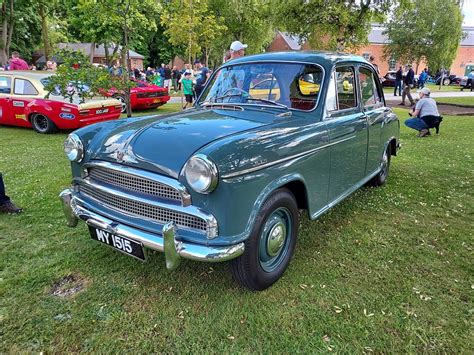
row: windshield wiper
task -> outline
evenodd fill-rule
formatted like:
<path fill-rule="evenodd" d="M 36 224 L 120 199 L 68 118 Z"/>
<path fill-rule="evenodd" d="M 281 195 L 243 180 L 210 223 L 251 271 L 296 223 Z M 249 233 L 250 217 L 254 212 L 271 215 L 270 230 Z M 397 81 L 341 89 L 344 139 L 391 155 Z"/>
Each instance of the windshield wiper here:
<path fill-rule="evenodd" d="M 248 96 L 247 101 L 259 101 L 264 103 L 268 103 L 288 110 L 290 109 L 285 105 L 271 100 L 261 98 L 257 98 L 249 97 Z"/>

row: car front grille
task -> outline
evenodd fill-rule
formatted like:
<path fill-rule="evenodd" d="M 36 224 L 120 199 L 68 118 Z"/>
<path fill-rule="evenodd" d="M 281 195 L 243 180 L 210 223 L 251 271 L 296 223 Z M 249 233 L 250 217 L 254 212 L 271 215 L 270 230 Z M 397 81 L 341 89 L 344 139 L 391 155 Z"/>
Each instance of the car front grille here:
<path fill-rule="evenodd" d="M 163 224 L 170 222 L 174 222 L 179 227 L 195 230 L 206 233 L 208 232 L 208 224 L 204 219 L 183 213 L 141 202 L 99 190 L 90 186 L 80 185 L 79 188 L 80 193 L 92 198 L 107 207 L 122 213 L 129 214 L 140 217 L 144 217 Z"/>
<path fill-rule="evenodd" d="M 182 203 L 182 198 L 179 192 L 175 188 L 159 182 L 145 178 L 110 169 L 99 167 L 91 167 L 88 172 L 90 179 L 124 189 L 129 191 L 141 193 L 145 195 L 153 196 L 168 200 L 177 201 Z"/>

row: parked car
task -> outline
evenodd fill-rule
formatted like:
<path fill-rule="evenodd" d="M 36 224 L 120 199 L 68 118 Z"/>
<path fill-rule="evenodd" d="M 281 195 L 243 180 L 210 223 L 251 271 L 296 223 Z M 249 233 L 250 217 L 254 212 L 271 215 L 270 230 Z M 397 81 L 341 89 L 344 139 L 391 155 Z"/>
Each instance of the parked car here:
<path fill-rule="evenodd" d="M 463 76 L 460 81 L 459 84 L 462 92 L 465 89 L 470 89 L 472 92 L 473 86 L 472 80 L 469 84 L 468 82 L 468 78 L 467 76 Z"/>
<path fill-rule="evenodd" d="M 136 85 L 130 89 L 130 101 L 132 110 L 139 110 L 156 108 L 165 104 L 170 100 L 170 97 L 167 89 L 144 81 L 136 80 L 135 79 Z M 106 92 L 105 95 L 111 97 L 118 99 L 121 103 L 122 107 L 122 113 L 126 112 L 126 103 L 124 94 L 113 89 Z"/>
<path fill-rule="evenodd" d="M 0 73 L 0 124 L 25 127 L 31 127 L 40 133 L 51 133 L 59 129 L 73 130 L 93 123 L 120 118 L 121 103 L 114 99 L 102 99 L 90 100 L 84 103 L 78 103 L 78 99 L 71 103 L 58 94 L 53 93 L 46 99 L 47 92 L 44 88 L 52 72 L 20 71 L 6 71 Z"/>
<path fill-rule="evenodd" d="M 396 73 L 396 71 L 388 71 L 383 77 L 381 81 L 383 87 L 395 87 Z M 414 87 L 418 87 L 418 85 L 419 75 L 415 75 L 414 78 Z M 403 73 L 403 79 L 406 75 L 406 72 Z"/>
<path fill-rule="evenodd" d="M 152 117 L 99 124 L 91 128 L 83 128 L 69 135 L 65 143 L 65 152 L 72 164 L 73 186 L 59 194 L 70 226 L 76 226 L 79 219 L 86 221 L 93 239 L 141 260 L 146 260 L 146 249 L 164 251 L 167 269 L 175 269 L 182 258 L 213 262 L 231 260 L 231 270 L 236 281 L 253 290 L 263 290 L 283 276 L 295 249 L 301 208 L 314 220 L 366 184 L 381 186 L 387 181 L 391 159 L 399 147 L 399 121 L 390 108 L 386 106 L 381 85 L 373 67 L 361 57 L 323 52 L 282 52 L 244 57 L 230 61 L 217 70 L 209 80 L 198 102 L 191 109 L 164 117 Z M 258 90 L 258 98 L 251 95 L 251 84 L 260 76 L 278 82 L 278 99 L 272 91 L 273 85 L 268 85 L 267 96 L 263 97 L 264 84 Z"/>
<path fill-rule="evenodd" d="M 459 76 L 452 74 L 450 75 L 444 76 L 443 83 L 443 85 L 447 86 L 448 85 L 459 85 L 462 78 Z M 443 77 L 439 76 L 434 79 L 436 85 L 440 85 L 441 79 Z"/>

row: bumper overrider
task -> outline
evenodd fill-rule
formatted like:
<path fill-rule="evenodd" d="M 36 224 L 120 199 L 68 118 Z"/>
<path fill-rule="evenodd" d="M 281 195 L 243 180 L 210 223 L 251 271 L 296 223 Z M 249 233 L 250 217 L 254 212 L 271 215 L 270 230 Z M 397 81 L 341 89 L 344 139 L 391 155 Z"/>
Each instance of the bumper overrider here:
<path fill-rule="evenodd" d="M 101 229 L 111 233 L 131 239 L 137 242 L 142 243 L 144 247 L 165 253 L 166 269 L 173 270 L 179 266 L 181 258 L 210 262 L 221 262 L 230 260 L 239 256 L 244 252 L 244 243 L 228 246 L 210 246 L 202 245 L 180 241 L 175 223 L 172 220 L 164 225 L 161 233 L 151 233 L 123 224 L 114 221 L 89 210 L 82 206 L 80 202 L 71 189 L 66 189 L 59 195 L 66 218 L 68 226 L 73 227 L 77 226 L 79 220 L 85 221 L 88 226 Z"/>

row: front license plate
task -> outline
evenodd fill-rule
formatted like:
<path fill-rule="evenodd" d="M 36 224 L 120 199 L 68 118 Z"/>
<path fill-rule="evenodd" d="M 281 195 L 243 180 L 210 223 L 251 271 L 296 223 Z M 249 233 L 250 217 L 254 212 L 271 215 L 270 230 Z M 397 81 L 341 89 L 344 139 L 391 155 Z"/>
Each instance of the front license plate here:
<path fill-rule="evenodd" d="M 110 110 L 107 108 L 103 108 L 105 109 L 100 109 L 96 110 L 96 114 L 101 114 L 106 113 Z"/>
<path fill-rule="evenodd" d="M 89 227 L 91 238 L 102 243 L 110 246 L 130 256 L 134 257 L 143 261 L 145 261 L 145 256 L 143 247 L 142 243 L 140 243 L 122 236 L 115 235 L 111 233 L 97 228 Z"/>
<path fill-rule="evenodd" d="M 158 103 L 162 100 L 158 99 L 155 99 L 154 98 L 153 103 Z"/>

